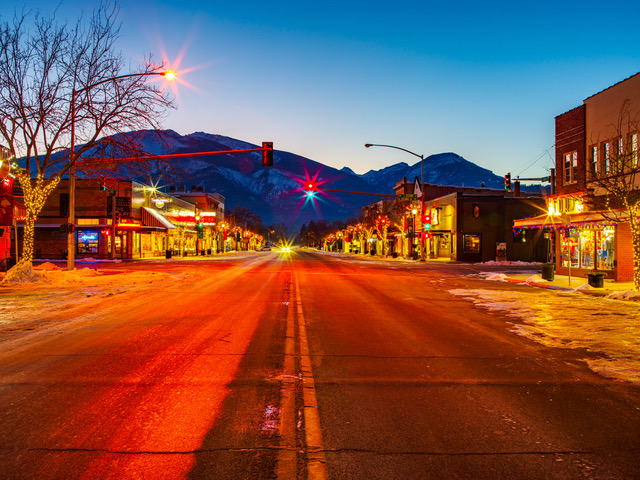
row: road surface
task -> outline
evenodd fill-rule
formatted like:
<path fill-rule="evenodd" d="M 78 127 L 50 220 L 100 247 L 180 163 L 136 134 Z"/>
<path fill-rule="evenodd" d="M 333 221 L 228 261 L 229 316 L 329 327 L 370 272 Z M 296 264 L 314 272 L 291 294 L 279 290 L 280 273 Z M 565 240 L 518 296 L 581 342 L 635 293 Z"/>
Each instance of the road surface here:
<path fill-rule="evenodd" d="M 477 307 L 447 290 L 470 288 L 518 289 L 530 287 L 486 282 L 466 275 L 471 267 L 430 264 L 415 268 L 344 259 L 308 252 L 267 252 L 223 260 L 143 262 L 104 267 L 114 278 L 126 277 L 128 270 L 169 273 L 166 283 L 97 289 L 0 290 L 0 303 L 32 309 L 16 313 L 22 320 L 14 325 L 0 325 L 0 479 L 139 478 L 152 479 L 405 479 L 496 478 L 507 479 L 640 478 L 640 388 L 601 377 L 586 368 L 584 351 L 545 347 L 508 332 L 514 319 Z"/>

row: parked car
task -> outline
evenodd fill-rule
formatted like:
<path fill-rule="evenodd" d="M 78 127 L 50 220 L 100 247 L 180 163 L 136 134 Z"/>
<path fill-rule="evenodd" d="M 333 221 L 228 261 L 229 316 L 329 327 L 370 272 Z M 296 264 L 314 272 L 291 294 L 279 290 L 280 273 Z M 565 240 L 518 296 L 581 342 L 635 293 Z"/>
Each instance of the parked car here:
<path fill-rule="evenodd" d="M 271 251 L 272 249 L 272 247 L 268 245 L 263 245 L 260 249 L 260 251 Z"/>

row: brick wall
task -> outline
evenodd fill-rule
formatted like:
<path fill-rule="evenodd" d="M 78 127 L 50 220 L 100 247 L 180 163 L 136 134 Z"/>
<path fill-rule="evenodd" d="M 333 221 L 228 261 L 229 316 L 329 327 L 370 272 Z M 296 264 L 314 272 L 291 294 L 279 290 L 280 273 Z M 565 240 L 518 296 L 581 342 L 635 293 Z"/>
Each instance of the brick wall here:
<path fill-rule="evenodd" d="M 631 230 L 627 223 L 618 223 L 616 226 L 615 242 L 616 270 L 616 281 L 624 282 L 629 281 L 633 281 L 633 251 Z"/>
<path fill-rule="evenodd" d="M 555 130 L 556 152 L 555 164 L 556 168 L 556 192 L 559 194 L 566 194 L 584 191 L 586 187 L 586 161 L 585 106 L 581 105 L 555 118 Z M 577 172 L 577 183 L 566 185 L 564 183 L 564 153 L 577 151 L 578 155 Z"/>

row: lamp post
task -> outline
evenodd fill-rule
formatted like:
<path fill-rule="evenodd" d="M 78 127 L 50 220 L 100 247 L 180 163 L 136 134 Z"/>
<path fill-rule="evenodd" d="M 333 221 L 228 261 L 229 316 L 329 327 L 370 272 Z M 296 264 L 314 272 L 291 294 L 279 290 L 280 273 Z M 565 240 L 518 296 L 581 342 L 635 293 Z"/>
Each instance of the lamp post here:
<path fill-rule="evenodd" d="M 421 162 L 421 219 L 425 214 L 424 191 L 424 155 L 417 154 L 413 152 L 403 148 L 391 145 L 373 144 L 365 144 L 365 148 L 376 147 L 383 147 L 397 149 L 403 151 L 420 158 Z M 425 261 L 424 232 L 420 232 L 420 247 L 421 245 L 420 261 Z M 414 234 L 415 232 L 415 221 L 414 223 Z"/>
<path fill-rule="evenodd" d="M 67 251 L 67 270 L 73 270 L 75 267 L 74 263 L 75 259 L 75 200 L 75 138 L 76 96 L 91 89 L 104 84 L 127 78 L 154 76 L 163 76 L 168 80 L 173 81 L 176 76 L 174 72 L 170 71 L 152 72 L 133 74 L 128 74 L 112 77 L 95 83 L 78 90 L 72 88 L 71 107 L 71 140 L 70 153 L 71 165 L 69 169 L 69 201 Z M 116 197 L 114 194 L 112 205 L 112 217 L 115 218 L 115 203 Z M 111 250 L 114 251 L 116 242 L 112 241 Z M 113 232 L 115 233 L 116 224 L 112 221 Z"/>

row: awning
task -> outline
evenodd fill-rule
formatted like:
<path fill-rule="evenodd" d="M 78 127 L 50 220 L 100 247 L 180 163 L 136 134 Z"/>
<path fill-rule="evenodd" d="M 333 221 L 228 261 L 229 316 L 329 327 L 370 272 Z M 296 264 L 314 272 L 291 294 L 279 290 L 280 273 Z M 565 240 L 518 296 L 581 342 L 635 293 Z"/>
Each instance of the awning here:
<path fill-rule="evenodd" d="M 142 207 L 142 213 L 141 218 L 143 226 L 155 227 L 159 227 L 168 230 L 176 229 L 178 228 L 168 220 L 160 213 L 156 210 L 145 207 Z"/>
<path fill-rule="evenodd" d="M 586 212 L 584 213 L 558 215 L 551 215 L 545 214 L 527 218 L 514 220 L 514 227 L 518 228 L 525 227 L 544 227 L 555 228 L 566 227 L 579 224 L 592 223 L 598 223 L 611 221 L 598 212 Z"/>

